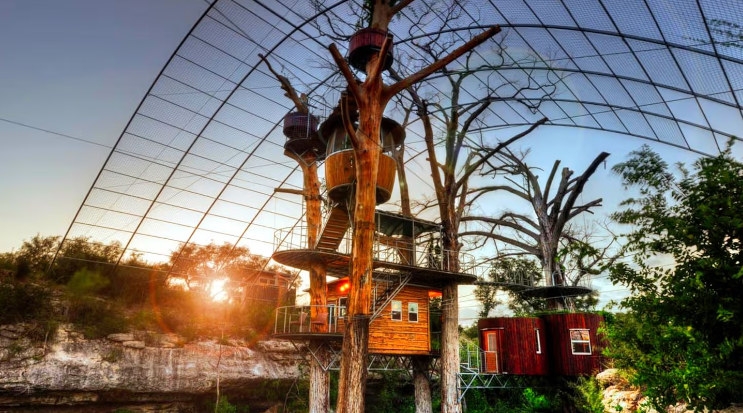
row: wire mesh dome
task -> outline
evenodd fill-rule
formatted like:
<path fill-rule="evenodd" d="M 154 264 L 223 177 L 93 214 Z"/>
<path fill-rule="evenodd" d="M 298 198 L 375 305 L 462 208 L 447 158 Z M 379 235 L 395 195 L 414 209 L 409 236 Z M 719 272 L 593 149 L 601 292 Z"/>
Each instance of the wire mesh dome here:
<path fill-rule="evenodd" d="M 263 54 L 308 97 L 312 113 L 320 122 L 328 116 L 344 87 L 326 48 L 334 42 L 343 50 L 356 29 L 360 1 L 250 0 L 220 0 L 205 2 L 206 10 L 167 62 L 128 123 L 95 180 L 64 238 L 84 237 L 90 243 L 118 245 L 118 267 L 136 253 L 150 261 L 179 261 L 183 245 L 230 244 L 269 257 L 274 250 L 274 229 L 298 225 L 304 214 L 300 198 L 275 188 L 302 190 L 302 175 L 295 161 L 284 156 L 283 119 L 293 108 L 258 54 Z M 453 2 L 449 8 L 438 2 L 419 0 L 392 22 L 389 30 L 395 34 L 395 65 L 400 73 L 433 60 L 419 46 L 433 38 L 452 48 L 492 25 L 500 25 L 504 31 L 476 49 L 469 63 L 476 67 L 465 85 L 461 99 L 463 106 L 487 98 L 493 101 L 472 131 L 486 133 L 529 125 L 546 116 L 546 128 L 565 127 L 614 132 L 616 139 L 640 138 L 703 154 L 716 154 L 743 126 L 741 111 L 743 91 L 743 10 L 736 0 L 522 0 Z M 410 127 L 406 143 L 411 159 L 426 149 L 418 132 Z M 424 92 L 447 95 L 445 80 L 436 73 L 422 87 Z M 407 94 L 400 94 L 398 105 L 410 104 Z M 448 69 L 459 70 L 465 62 L 461 59 Z M 57 259 L 67 258 L 63 244 Z M 387 113 L 402 123 L 398 112 Z"/>

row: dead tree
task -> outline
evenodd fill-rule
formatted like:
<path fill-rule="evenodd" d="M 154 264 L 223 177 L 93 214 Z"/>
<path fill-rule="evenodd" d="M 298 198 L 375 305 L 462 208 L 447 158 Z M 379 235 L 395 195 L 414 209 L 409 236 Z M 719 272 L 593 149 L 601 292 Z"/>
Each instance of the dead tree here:
<path fill-rule="evenodd" d="M 501 100 L 519 98 L 527 108 L 536 109 L 544 98 L 555 92 L 558 77 L 548 78 L 546 83 L 534 82 L 531 76 L 525 84 L 516 84 L 504 80 L 501 84 L 487 84 L 487 95 L 474 101 L 466 102 L 463 96 L 465 82 L 478 72 L 493 72 L 507 65 L 517 65 L 523 62 L 506 62 L 503 56 L 503 49 L 498 41 L 495 48 L 499 61 L 474 64 L 473 53 L 467 53 L 464 65 L 456 68 L 443 67 L 442 72 L 451 87 L 446 90 L 446 101 L 431 103 L 424 101 L 416 90 L 409 87 L 408 91 L 416 106 L 424 128 L 424 138 L 435 194 L 434 198 L 418 206 L 419 211 L 437 207 L 443 228 L 442 240 L 446 263 L 449 271 L 460 272 L 459 255 L 463 245 L 459 232 L 460 224 L 472 204 L 469 200 L 469 182 L 471 177 L 485 166 L 490 159 L 510 144 L 527 135 L 546 122 L 546 118 L 539 120 L 522 132 L 485 151 L 468 151 L 467 143 L 476 124 L 485 117 L 492 104 Z M 441 387 L 443 412 L 461 412 L 461 406 L 458 401 L 457 374 L 459 366 L 458 311 L 458 284 L 452 283 L 444 286 L 442 312 Z M 426 57 L 438 61 L 452 42 L 444 41 L 437 37 L 417 46 Z M 433 122 L 441 123 L 444 130 L 442 140 L 446 155 L 442 163 L 436 152 L 437 143 L 434 139 Z M 452 7 L 445 14 L 451 18 L 457 17 Z M 393 71 L 391 75 L 395 80 L 402 77 Z M 529 91 L 534 92 L 537 97 L 524 95 Z"/>
<path fill-rule="evenodd" d="M 496 159 L 489 161 L 485 174 L 504 175 L 510 184 L 500 185 L 490 185 L 468 189 L 472 202 L 484 195 L 499 192 L 507 192 L 520 198 L 529 203 L 533 209 L 533 216 L 511 212 L 507 212 L 496 217 L 484 216 L 468 216 L 462 218 L 462 222 L 476 222 L 489 227 L 485 229 L 472 229 L 461 233 L 462 236 L 477 236 L 509 245 L 537 257 L 542 264 L 546 285 L 552 286 L 566 285 L 567 281 L 558 251 L 568 222 L 581 214 L 601 205 L 602 199 L 596 199 L 581 205 L 575 205 L 588 180 L 610 154 L 603 152 L 596 157 L 583 174 L 573 178 L 574 171 L 567 168 L 562 168 L 560 180 L 551 199 L 550 194 L 560 163 L 559 159 L 555 162 L 543 189 L 533 169 L 523 161 L 524 155 L 519 156 L 508 149 L 497 155 Z M 549 307 L 553 309 L 564 309 L 568 303 L 564 297 L 555 297 L 548 300 Z M 511 177 L 521 177 L 523 182 L 518 182 Z M 572 283 L 577 283 L 581 277 L 577 277 Z M 510 231 L 503 231 L 504 227 Z"/>
<path fill-rule="evenodd" d="M 283 153 L 297 162 L 301 169 L 303 176 L 303 187 L 302 194 L 305 200 L 306 210 L 307 238 L 307 244 L 310 249 L 316 244 L 321 225 L 321 205 L 320 182 L 318 175 L 318 154 L 311 150 L 298 153 L 287 150 Z M 310 412 L 328 412 L 330 404 L 329 396 L 330 384 L 329 372 L 325 371 L 320 362 L 328 358 L 327 352 L 323 350 L 322 344 L 311 342 L 310 346 L 318 347 L 317 358 L 310 358 L 310 389 L 309 402 Z M 316 262 L 311 267 L 309 272 L 310 284 L 310 302 L 315 316 L 320 312 L 326 311 L 327 299 L 326 292 L 327 288 L 326 269 L 324 263 Z M 269 62 L 263 55 L 259 55 L 270 71 L 279 81 L 286 97 L 292 101 L 298 113 L 310 115 L 307 96 L 296 92 L 289 79 L 275 71 Z"/>
<path fill-rule="evenodd" d="M 499 32 L 500 28 L 496 26 L 489 29 L 473 38 L 447 56 L 431 64 L 417 72 L 389 86 L 382 82 L 382 73 L 385 67 L 385 60 L 392 45 L 391 37 L 386 37 L 378 53 L 370 57 L 365 67 L 366 77 L 360 85 L 335 44 L 328 46 L 336 64 L 348 84 L 348 90 L 358 106 L 359 116 L 359 126 L 355 131 L 348 116 L 344 116 L 344 123 L 354 151 L 356 178 L 355 201 L 353 207 L 353 242 L 349 272 L 350 284 L 347 313 L 348 321 L 343 342 L 337 411 L 341 413 L 362 412 L 364 407 L 367 367 L 368 333 L 371 308 L 371 282 L 374 227 L 375 193 L 379 159 L 382 148 L 379 143 L 381 122 L 384 109 L 392 97 L 440 69 Z M 369 27 L 386 32 L 392 18 L 414 0 L 391 1 L 387 0 L 372 0 L 368 3 L 369 11 Z"/>

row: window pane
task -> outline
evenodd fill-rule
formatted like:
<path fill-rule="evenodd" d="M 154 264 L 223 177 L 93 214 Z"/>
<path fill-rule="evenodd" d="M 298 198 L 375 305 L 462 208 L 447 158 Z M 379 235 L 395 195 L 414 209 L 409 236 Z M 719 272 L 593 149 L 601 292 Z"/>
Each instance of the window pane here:
<path fill-rule="evenodd" d="M 402 302 L 400 301 L 392 301 L 391 304 L 391 316 L 392 320 L 402 320 Z"/>
<path fill-rule="evenodd" d="M 573 353 L 583 353 L 590 354 L 590 351 L 591 352 L 589 343 L 583 342 L 573 342 L 572 345 Z"/>
<path fill-rule="evenodd" d="M 417 322 L 418 320 L 418 314 L 416 313 L 409 313 L 409 321 L 413 322 Z"/>

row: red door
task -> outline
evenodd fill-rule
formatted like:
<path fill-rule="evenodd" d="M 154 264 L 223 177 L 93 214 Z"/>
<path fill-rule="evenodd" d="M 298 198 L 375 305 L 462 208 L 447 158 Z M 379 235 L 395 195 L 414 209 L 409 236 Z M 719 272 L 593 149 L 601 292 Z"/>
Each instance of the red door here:
<path fill-rule="evenodd" d="M 499 373 L 502 371 L 501 360 L 501 352 L 503 336 L 503 329 L 497 329 L 495 330 L 489 330 L 484 332 L 484 368 L 486 373 Z"/>

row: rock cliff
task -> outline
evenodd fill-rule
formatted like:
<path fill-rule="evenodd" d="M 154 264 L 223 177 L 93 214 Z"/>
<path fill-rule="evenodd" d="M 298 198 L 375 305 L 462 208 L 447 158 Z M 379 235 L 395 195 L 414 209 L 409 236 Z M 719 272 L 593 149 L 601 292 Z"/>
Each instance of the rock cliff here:
<path fill-rule="evenodd" d="M 256 398 L 255 402 L 262 403 L 261 396 L 254 391 L 267 383 L 292 382 L 298 375 L 301 358 L 289 342 L 263 341 L 255 343 L 232 341 L 222 344 L 212 341 L 185 343 L 177 336 L 141 332 L 109 335 L 106 339 L 88 340 L 68 326 L 60 327 L 54 342 L 34 344 L 23 338 L 24 325 L 0 326 L 0 411 L 25 411 L 33 406 L 48 406 L 44 411 L 111 411 L 120 406 L 136 411 L 197 411 L 196 405 L 215 396 L 218 378 L 223 393 Z M 271 405 L 267 396 L 264 405 Z"/>

